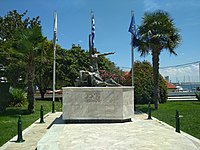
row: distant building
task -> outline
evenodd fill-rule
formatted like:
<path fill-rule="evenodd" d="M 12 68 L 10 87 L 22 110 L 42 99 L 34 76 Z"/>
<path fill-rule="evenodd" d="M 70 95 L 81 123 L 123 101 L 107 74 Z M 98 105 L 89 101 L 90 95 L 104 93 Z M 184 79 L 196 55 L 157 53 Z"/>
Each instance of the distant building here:
<path fill-rule="evenodd" d="M 165 76 L 165 79 L 168 83 L 169 81 L 169 76 Z"/>
<path fill-rule="evenodd" d="M 170 92 L 175 92 L 177 88 L 176 87 L 175 85 L 167 81 L 166 82 L 168 94 Z"/>
<path fill-rule="evenodd" d="M 185 83 L 180 83 L 180 86 L 183 87 L 184 90 L 187 90 L 191 92 L 196 92 L 197 88 L 200 87 L 200 82 L 183 82 Z"/>

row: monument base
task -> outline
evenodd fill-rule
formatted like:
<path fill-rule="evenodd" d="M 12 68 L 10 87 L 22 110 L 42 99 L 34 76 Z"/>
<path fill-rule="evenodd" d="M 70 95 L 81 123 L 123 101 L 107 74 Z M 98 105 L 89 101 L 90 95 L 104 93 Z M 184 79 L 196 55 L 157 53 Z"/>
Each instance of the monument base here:
<path fill-rule="evenodd" d="M 69 123 L 74 122 L 121 122 L 130 121 L 133 116 L 134 112 L 133 114 L 134 92 L 133 87 L 126 87 L 120 86 L 122 87 L 63 87 L 63 120 L 65 120 Z"/>
<path fill-rule="evenodd" d="M 131 118 L 127 118 L 129 119 L 122 119 L 124 120 L 116 119 L 68 119 L 66 120 L 65 118 L 65 122 L 66 124 L 77 123 L 119 123 L 130 122 L 131 120 Z"/>

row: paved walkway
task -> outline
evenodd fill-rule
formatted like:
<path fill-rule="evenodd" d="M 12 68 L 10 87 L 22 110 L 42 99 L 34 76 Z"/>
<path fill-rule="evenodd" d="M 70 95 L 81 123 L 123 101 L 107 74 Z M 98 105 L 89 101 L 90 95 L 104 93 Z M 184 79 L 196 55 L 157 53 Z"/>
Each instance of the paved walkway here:
<path fill-rule="evenodd" d="M 22 143 L 16 143 L 15 141 L 17 140 L 17 136 L 13 137 L 11 140 L 6 143 L 1 147 L 0 146 L 0 150 L 35 150 L 37 145 L 37 142 L 45 135 L 48 130 L 48 128 L 55 119 L 60 117 L 62 113 L 61 112 L 58 112 L 54 113 L 50 113 L 44 116 L 44 119 L 45 123 L 41 124 L 39 123 L 40 119 L 39 119 L 34 123 L 23 131 L 23 139 L 26 141 Z"/>
<path fill-rule="evenodd" d="M 200 140 L 197 139 L 183 132 L 180 134 L 175 132 L 174 128 L 154 118 L 151 120 L 146 120 L 147 116 L 146 114 L 135 114 L 131 122 L 123 123 L 104 123 L 94 124 L 90 123 L 80 124 L 64 124 L 60 116 L 62 114 L 58 112 L 53 114 L 52 113 L 48 114 L 45 118 L 45 124 L 39 124 L 39 120 L 37 121 L 27 129 L 23 132 L 23 136 L 26 141 L 22 143 L 15 143 L 17 137 L 15 137 L 5 144 L 0 149 L 5 150 L 35 150 L 37 146 L 37 150 L 55 150 L 57 149 L 64 150 L 114 150 L 160 150 L 200 150 Z M 48 130 L 47 128 L 54 121 L 53 125 Z"/>

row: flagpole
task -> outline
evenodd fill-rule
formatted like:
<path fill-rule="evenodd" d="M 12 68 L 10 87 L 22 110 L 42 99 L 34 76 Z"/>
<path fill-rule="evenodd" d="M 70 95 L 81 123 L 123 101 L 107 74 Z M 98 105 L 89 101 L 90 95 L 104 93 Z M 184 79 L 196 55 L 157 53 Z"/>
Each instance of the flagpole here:
<path fill-rule="evenodd" d="M 52 109 L 52 113 L 55 113 L 55 86 L 56 72 L 56 43 L 57 37 L 56 39 L 57 29 L 57 14 L 55 10 L 54 12 L 54 33 L 53 37 L 54 35 L 53 40 L 53 49 L 54 53 L 53 62 L 53 94 Z"/>
<path fill-rule="evenodd" d="M 134 46 L 133 41 L 134 43 L 133 39 L 134 41 L 134 36 L 135 35 L 131 34 L 131 58 L 132 72 L 132 87 L 134 92 Z M 134 12 L 132 9 L 131 14 L 131 18 L 133 18 Z M 134 101 L 133 99 L 134 103 L 134 111 L 136 111 L 135 99 Z"/>
<path fill-rule="evenodd" d="M 132 85 L 134 88 L 134 52 L 133 39 L 133 34 L 131 34 L 131 52 L 132 60 L 131 58 L 132 62 Z M 133 17 L 134 13 L 135 12 L 131 11 L 131 19 Z"/>

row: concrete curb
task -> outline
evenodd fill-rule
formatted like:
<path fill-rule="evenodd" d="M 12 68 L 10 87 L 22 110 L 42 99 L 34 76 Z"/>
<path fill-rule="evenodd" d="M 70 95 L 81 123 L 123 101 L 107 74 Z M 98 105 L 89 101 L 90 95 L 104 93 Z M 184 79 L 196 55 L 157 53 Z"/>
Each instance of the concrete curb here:
<path fill-rule="evenodd" d="M 16 141 L 17 140 L 17 136 L 19 135 L 17 135 L 15 136 L 9 140 L 3 145 L 0 147 L 0 150 L 4 150 L 8 148 L 10 144 L 11 145 L 12 144 L 11 141 Z M 37 125 L 35 124 L 40 122 L 40 118 L 37 120 L 32 124 L 22 131 L 22 134 L 23 136 L 28 132 L 35 126 Z M 50 112 L 48 113 L 45 115 L 44 114 L 44 119 L 49 116 Z"/>
<path fill-rule="evenodd" d="M 181 130 L 180 133 L 177 134 L 180 134 L 184 136 L 192 141 L 194 145 L 196 145 L 199 150 L 200 148 L 200 140 L 193 136 Z M 152 117 L 152 120 L 154 120 L 168 128 L 172 130 L 174 130 L 175 133 L 175 128 L 172 126 L 171 126 L 168 124 L 162 121 L 161 121 L 154 117 Z M 145 115 L 147 115 L 146 113 Z"/>

